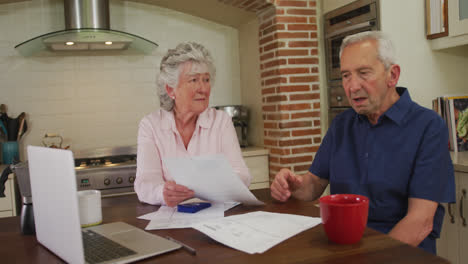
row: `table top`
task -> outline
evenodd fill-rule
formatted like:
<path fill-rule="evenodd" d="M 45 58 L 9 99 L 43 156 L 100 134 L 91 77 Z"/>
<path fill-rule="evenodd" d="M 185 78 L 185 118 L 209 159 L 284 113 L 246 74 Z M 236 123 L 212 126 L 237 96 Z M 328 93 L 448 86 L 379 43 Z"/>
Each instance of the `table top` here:
<path fill-rule="evenodd" d="M 261 254 L 249 254 L 230 248 L 191 228 L 179 229 L 153 230 L 149 232 L 162 236 L 170 236 L 196 249 L 197 254 L 193 255 L 182 249 L 174 251 L 145 260 L 141 263 L 202 263 L 326 263 L 332 264 L 337 263 L 412 263 L 449 263 L 448 261 L 419 249 L 402 243 L 374 230 L 367 228 L 361 241 L 352 245 L 341 245 L 329 242 L 321 224 L 286 240 Z M 38 243 L 34 235 L 20 235 L 20 216 L 0 218 L 0 258 L 3 263 L 62 263 L 60 259 Z M 144 229 L 149 221 L 137 219 L 136 217 L 156 210 L 159 207 L 140 203 L 135 194 L 123 196 L 103 198 L 102 202 L 103 210 L 103 223 L 122 221 Z M 262 206 L 247 206 L 241 205 L 233 208 L 226 212 L 226 216 L 254 211 L 262 211 L 295 214 L 318 217 L 319 209 L 315 203 L 300 201 L 292 199 L 285 203 L 273 202 L 268 189 L 253 190 L 253 194 L 266 203 Z"/>

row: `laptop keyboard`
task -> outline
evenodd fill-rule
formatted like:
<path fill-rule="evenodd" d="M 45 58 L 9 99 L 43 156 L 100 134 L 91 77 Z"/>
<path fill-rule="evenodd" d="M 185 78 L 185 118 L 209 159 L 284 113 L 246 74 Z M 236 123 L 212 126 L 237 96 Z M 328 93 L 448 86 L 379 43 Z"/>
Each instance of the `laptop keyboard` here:
<path fill-rule="evenodd" d="M 136 254 L 136 252 L 121 245 L 91 230 L 84 230 L 82 231 L 84 246 L 85 258 L 86 262 L 90 263 L 98 263 L 115 259 Z"/>

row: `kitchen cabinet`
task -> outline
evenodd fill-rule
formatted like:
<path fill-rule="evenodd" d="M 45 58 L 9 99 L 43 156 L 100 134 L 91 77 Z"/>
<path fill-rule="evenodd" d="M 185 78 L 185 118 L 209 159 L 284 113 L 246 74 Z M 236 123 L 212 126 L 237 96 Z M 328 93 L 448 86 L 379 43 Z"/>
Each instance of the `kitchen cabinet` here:
<path fill-rule="evenodd" d="M 0 217 L 4 217 L 15 216 L 17 215 L 17 206 L 16 199 L 17 189 L 16 187 L 14 174 L 13 173 L 9 175 L 8 179 L 5 184 L 5 197 L 1 197 L 0 200 Z M 0 165 L 1 170 L 2 172 L 5 167 L 5 165 Z"/>
<path fill-rule="evenodd" d="M 242 149 L 242 154 L 245 162 L 249 170 L 252 177 L 251 184 L 249 189 L 253 190 L 254 189 L 269 188 L 270 183 L 269 182 L 269 166 L 268 161 L 269 151 L 266 149 L 258 147 L 248 147 Z"/>
<path fill-rule="evenodd" d="M 468 0 L 448 0 L 448 29 L 449 33 L 447 37 L 443 37 L 431 40 L 431 45 L 433 50 L 438 50 L 460 46 L 468 45 Z"/>
<path fill-rule="evenodd" d="M 438 255 L 449 260 L 452 264 L 461 264 L 468 263 L 468 235 L 468 156 L 468 152 L 462 152 L 452 155 L 455 170 L 456 196 L 456 203 L 452 204 L 443 204 L 446 211 L 440 239 L 437 242 L 437 250 Z"/>

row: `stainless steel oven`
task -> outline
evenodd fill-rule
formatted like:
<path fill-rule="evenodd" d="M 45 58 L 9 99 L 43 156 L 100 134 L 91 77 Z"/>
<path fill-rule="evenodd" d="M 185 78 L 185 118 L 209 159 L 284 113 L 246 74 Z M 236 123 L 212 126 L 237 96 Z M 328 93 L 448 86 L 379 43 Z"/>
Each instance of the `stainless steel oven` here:
<path fill-rule="evenodd" d="M 361 32 L 380 29 L 379 8 L 379 0 L 359 0 L 329 12 L 324 17 L 324 28 L 326 52 L 326 63 L 329 98 L 329 120 L 330 122 L 336 115 L 350 107 L 347 99 L 341 84 L 340 63 L 339 53 L 341 44 L 343 40 L 346 36 Z"/>

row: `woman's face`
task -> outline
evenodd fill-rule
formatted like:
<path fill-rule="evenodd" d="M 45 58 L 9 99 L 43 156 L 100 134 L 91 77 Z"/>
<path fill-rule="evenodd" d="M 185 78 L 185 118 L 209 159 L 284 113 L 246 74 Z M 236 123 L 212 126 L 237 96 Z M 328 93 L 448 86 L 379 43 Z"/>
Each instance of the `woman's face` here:
<path fill-rule="evenodd" d="M 175 110 L 181 113 L 189 113 L 200 114 L 208 107 L 211 85 L 210 75 L 208 71 L 208 67 L 206 65 L 189 62 L 185 62 L 180 66 L 180 70 L 178 86 L 175 90 L 169 87 L 168 89 L 168 93 L 171 97 L 175 97 Z"/>

